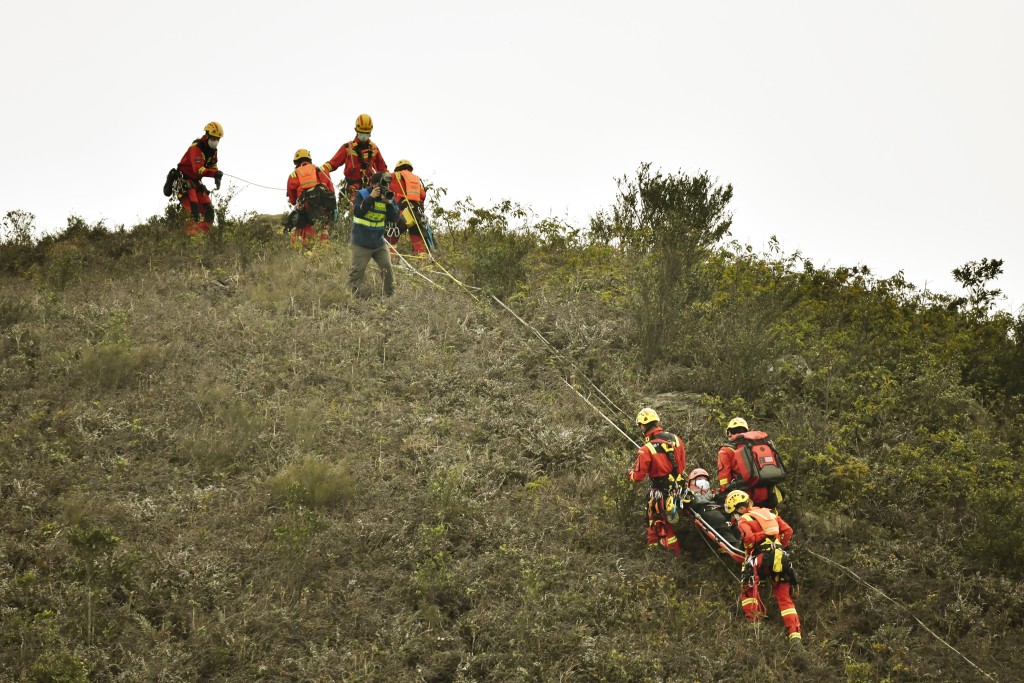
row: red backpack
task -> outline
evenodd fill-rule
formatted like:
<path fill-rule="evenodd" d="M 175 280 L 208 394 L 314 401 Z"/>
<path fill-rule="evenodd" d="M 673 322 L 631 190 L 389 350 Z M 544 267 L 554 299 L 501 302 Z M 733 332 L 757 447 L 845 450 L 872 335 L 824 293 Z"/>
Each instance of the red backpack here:
<path fill-rule="evenodd" d="M 745 432 L 732 438 L 729 445 L 735 449 L 738 455 L 737 463 L 744 482 L 748 487 L 776 485 L 785 479 L 785 469 L 781 458 L 774 444 L 764 432 Z"/>

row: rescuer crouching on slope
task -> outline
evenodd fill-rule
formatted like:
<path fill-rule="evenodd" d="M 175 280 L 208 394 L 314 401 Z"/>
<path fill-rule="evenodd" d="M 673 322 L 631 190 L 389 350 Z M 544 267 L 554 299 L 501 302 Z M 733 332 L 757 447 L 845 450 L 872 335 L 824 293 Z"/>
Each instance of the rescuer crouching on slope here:
<path fill-rule="evenodd" d="M 384 194 L 391 181 L 390 174 L 375 173 L 370 179 L 371 188 L 362 188 L 355 195 L 353 223 L 351 233 L 351 246 L 352 256 L 349 286 L 356 295 L 364 277 L 366 267 L 371 259 L 375 261 L 382 273 L 384 282 L 384 292 L 388 297 L 394 294 L 394 277 L 388 244 L 385 240 L 385 225 L 393 223 L 398 220 L 398 211 L 394 204 Z"/>
<path fill-rule="evenodd" d="M 674 512 L 675 497 L 684 483 L 686 458 L 684 444 L 678 437 L 663 430 L 657 413 L 652 408 L 643 408 L 636 417 L 636 424 L 643 434 L 646 444 L 637 451 L 636 461 L 628 473 L 629 480 L 639 482 L 649 477 L 651 485 L 647 509 L 648 526 L 647 539 L 649 548 L 660 546 L 669 550 L 676 556 L 680 556 L 680 548 L 675 529 L 668 519 L 668 515 Z"/>
<path fill-rule="evenodd" d="M 726 496 L 725 509 L 727 514 L 733 515 L 739 530 L 747 557 L 742 574 L 743 586 L 741 597 L 743 613 L 748 621 L 759 623 L 768 613 L 758 591 L 759 579 L 770 579 L 774 595 L 791 642 L 802 645 L 800 620 L 791 593 L 791 588 L 797 588 L 797 580 L 788 555 L 784 549 L 788 547 L 793 534 L 792 528 L 783 519 L 766 508 L 754 507 L 748 494 L 743 491 L 733 491 Z"/>
<path fill-rule="evenodd" d="M 187 235 L 193 235 L 200 231 L 206 233 L 210 232 L 210 225 L 214 220 L 214 210 L 211 202 L 209 190 L 202 184 L 201 179 L 205 177 L 213 177 L 219 190 L 223 173 L 217 169 L 217 147 L 224 133 L 223 127 L 217 122 L 210 122 L 204 128 L 204 135 L 192 143 L 177 166 L 182 178 L 182 183 L 177 195 L 186 214 L 186 222 L 185 231 Z"/>
<path fill-rule="evenodd" d="M 315 236 L 319 228 L 321 241 L 328 239 L 328 227 L 337 214 L 334 186 L 329 176 L 312 164 L 311 153 L 305 148 L 297 150 L 293 158 L 295 169 L 289 176 L 286 188 L 288 201 L 296 209 L 288 216 L 288 223 L 292 230 L 292 244 L 300 240 L 304 244 Z"/>

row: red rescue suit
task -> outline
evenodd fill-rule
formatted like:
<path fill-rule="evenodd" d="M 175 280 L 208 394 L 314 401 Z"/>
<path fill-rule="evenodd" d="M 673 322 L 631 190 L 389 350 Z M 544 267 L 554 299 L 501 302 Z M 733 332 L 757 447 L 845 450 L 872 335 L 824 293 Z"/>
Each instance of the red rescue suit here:
<path fill-rule="evenodd" d="M 308 161 L 303 161 L 290 175 L 287 182 L 286 191 L 289 204 L 295 206 L 305 191 L 320 184 L 326 186 L 333 195 L 335 189 L 329 175 L 318 168 Z M 293 243 L 299 239 L 304 243 L 309 239 L 315 236 L 315 231 L 311 222 L 308 221 L 294 228 L 292 236 Z M 320 237 L 322 241 L 328 239 L 328 234 L 325 230 Z"/>
<path fill-rule="evenodd" d="M 328 173 L 344 167 L 344 177 L 348 187 L 350 200 L 354 199 L 355 193 L 360 189 L 367 186 L 370 177 L 375 173 L 386 173 L 388 169 L 378 147 L 372 141 L 360 142 L 357 138 L 343 144 L 332 158 L 323 165 L 323 170 Z"/>
<path fill-rule="evenodd" d="M 717 459 L 719 492 L 724 492 L 733 480 L 745 480 L 749 475 L 744 464 L 742 454 L 742 447 L 736 449 L 726 445 L 720 448 Z M 778 507 L 778 501 L 774 498 L 771 486 L 764 486 L 750 487 L 744 486 L 740 487 L 749 494 L 755 506 L 765 505 L 769 507 Z M 767 438 L 767 433 L 760 431 L 750 431 L 728 437 L 730 441 L 735 441 L 741 437 L 750 440 Z"/>
<path fill-rule="evenodd" d="M 751 507 L 738 518 L 737 525 L 754 574 L 761 579 L 770 579 L 774 596 L 779 606 L 784 624 L 791 639 L 802 639 L 800 622 L 796 607 L 791 595 L 790 582 L 784 570 L 785 566 L 781 552 L 788 547 L 793 534 L 792 528 L 783 519 L 766 508 Z M 767 610 L 759 594 L 756 579 L 745 584 L 741 595 L 742 607 L 747 621 L 759 622 L 766 616 Z"/>
<path fill-rule="evenodd" d="M 217 151 L 207 145 L 208 136 L 204 136 L 194 141 L 183 156 L 177 167 L 188 181 L 189 189 L 178 196 L 183 208 L 193 221 L 186 226 L 186 233 L 192 234 L 199 230 L 209 233 L 209 223 L 215 219 L 209 192 L 199 179 L 206 177 L 214 177 L 217 172 Z"/>
<path fill-rule="evenodd" d="M 650 476 L 652 486 L 648 504 L 648 520 L 647 537 L 648 545 L 658 544 L 679 556 L 680 549 L 676 532 L 666 517 L 666 499 L 672 489 L 680 487 L 685 479 L 685 465 L 686 459 L 684 443 L 677 436 L 667 433 L 660 427 L 655 427 L 646 435 L 647 443 L 638 450 L 635 463 L 628 473 L 629 479 L 634 482 L 639 482 Z M 667 453 L 672 453 L 676 463 L 675 469 Z"/>
<path fill-rule="evenodd" d="M 421 227 L 423 220 L 423 204 L 425 197 L 426 189 L 419 177 L 409 170 L 402 170 L 394 173 L 389 187 L 395 195 L 395 201 L 401 212 L 402 223 L 408 231 L 414 254 L 428 254 Z M 398 241 L 396 237 L 393 242 L 389 240 L 393 245 Z"/>

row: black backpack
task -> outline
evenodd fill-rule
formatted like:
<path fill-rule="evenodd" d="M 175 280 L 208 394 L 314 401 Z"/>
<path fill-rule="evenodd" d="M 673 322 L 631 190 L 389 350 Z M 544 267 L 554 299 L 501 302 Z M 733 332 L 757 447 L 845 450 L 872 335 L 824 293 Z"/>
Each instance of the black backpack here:
<path fill-rule="evenodd" d="M 332 221 L 334 211 L 337 207 L 337 201 L 333 193 L 326 186 L 319 184 L 305 191 L 300 198 L 299 208 L 309 222 L 327 225 Z"/>
<path fill-rule="evenodd" d="M 303 192 L 295 208 L 287 217 L 287 226 L 292 229 L 308 223 L 317 224 L 328 226 L 332 223 L 337 205 L 337 200 L 333 193 L 323 184 L 319 184 Z"/>
<path fill-rule="evenodd" d="M 181 171 L 176 167 L 174 167 L 168 172 L 163 189 L 163 193 L 165 197 L 171 197 L 174 192 L 176 183 L 183 175 Z"/>

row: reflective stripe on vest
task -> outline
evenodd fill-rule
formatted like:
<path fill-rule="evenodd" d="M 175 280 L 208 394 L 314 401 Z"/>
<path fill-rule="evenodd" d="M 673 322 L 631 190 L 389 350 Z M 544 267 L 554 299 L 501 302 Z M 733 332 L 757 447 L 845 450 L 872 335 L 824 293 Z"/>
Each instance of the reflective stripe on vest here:
<path fill-rule="evenodd" d="M 422 202 L 424 198 L 421 180 L 410 171 L 403 170 L 396 173 L 395 176 L 397 178 L 399 185 L 403 190 L 405 197 L 414 202 Z"/>
<path fill-rule="evenodd" d="M 387 208 L 386 202 L 378 200 L 374 202 L 373 208 L 368 211 L 362 216 L 356 216 L 352 219 L 354 223 L 370 229 L 383 230 L 385 223 Z"/>
<path fill-rule="evenodd" d="M 780 530 L 776 516 L 769 510 L 765 508 L 752 508 L 741 517 L 747 521 L 758 520 L 762 531 L 766 536 L 778 537 Z"/>
<path fill-rule="evenodd" d="M 304 191 L 319 184 L 317 170 L 315 166 L 310 163 L 305 163 L 297 168 L 294 174 L 299 179 L 299 186 L 297 194 L 300 197 Z"/>

